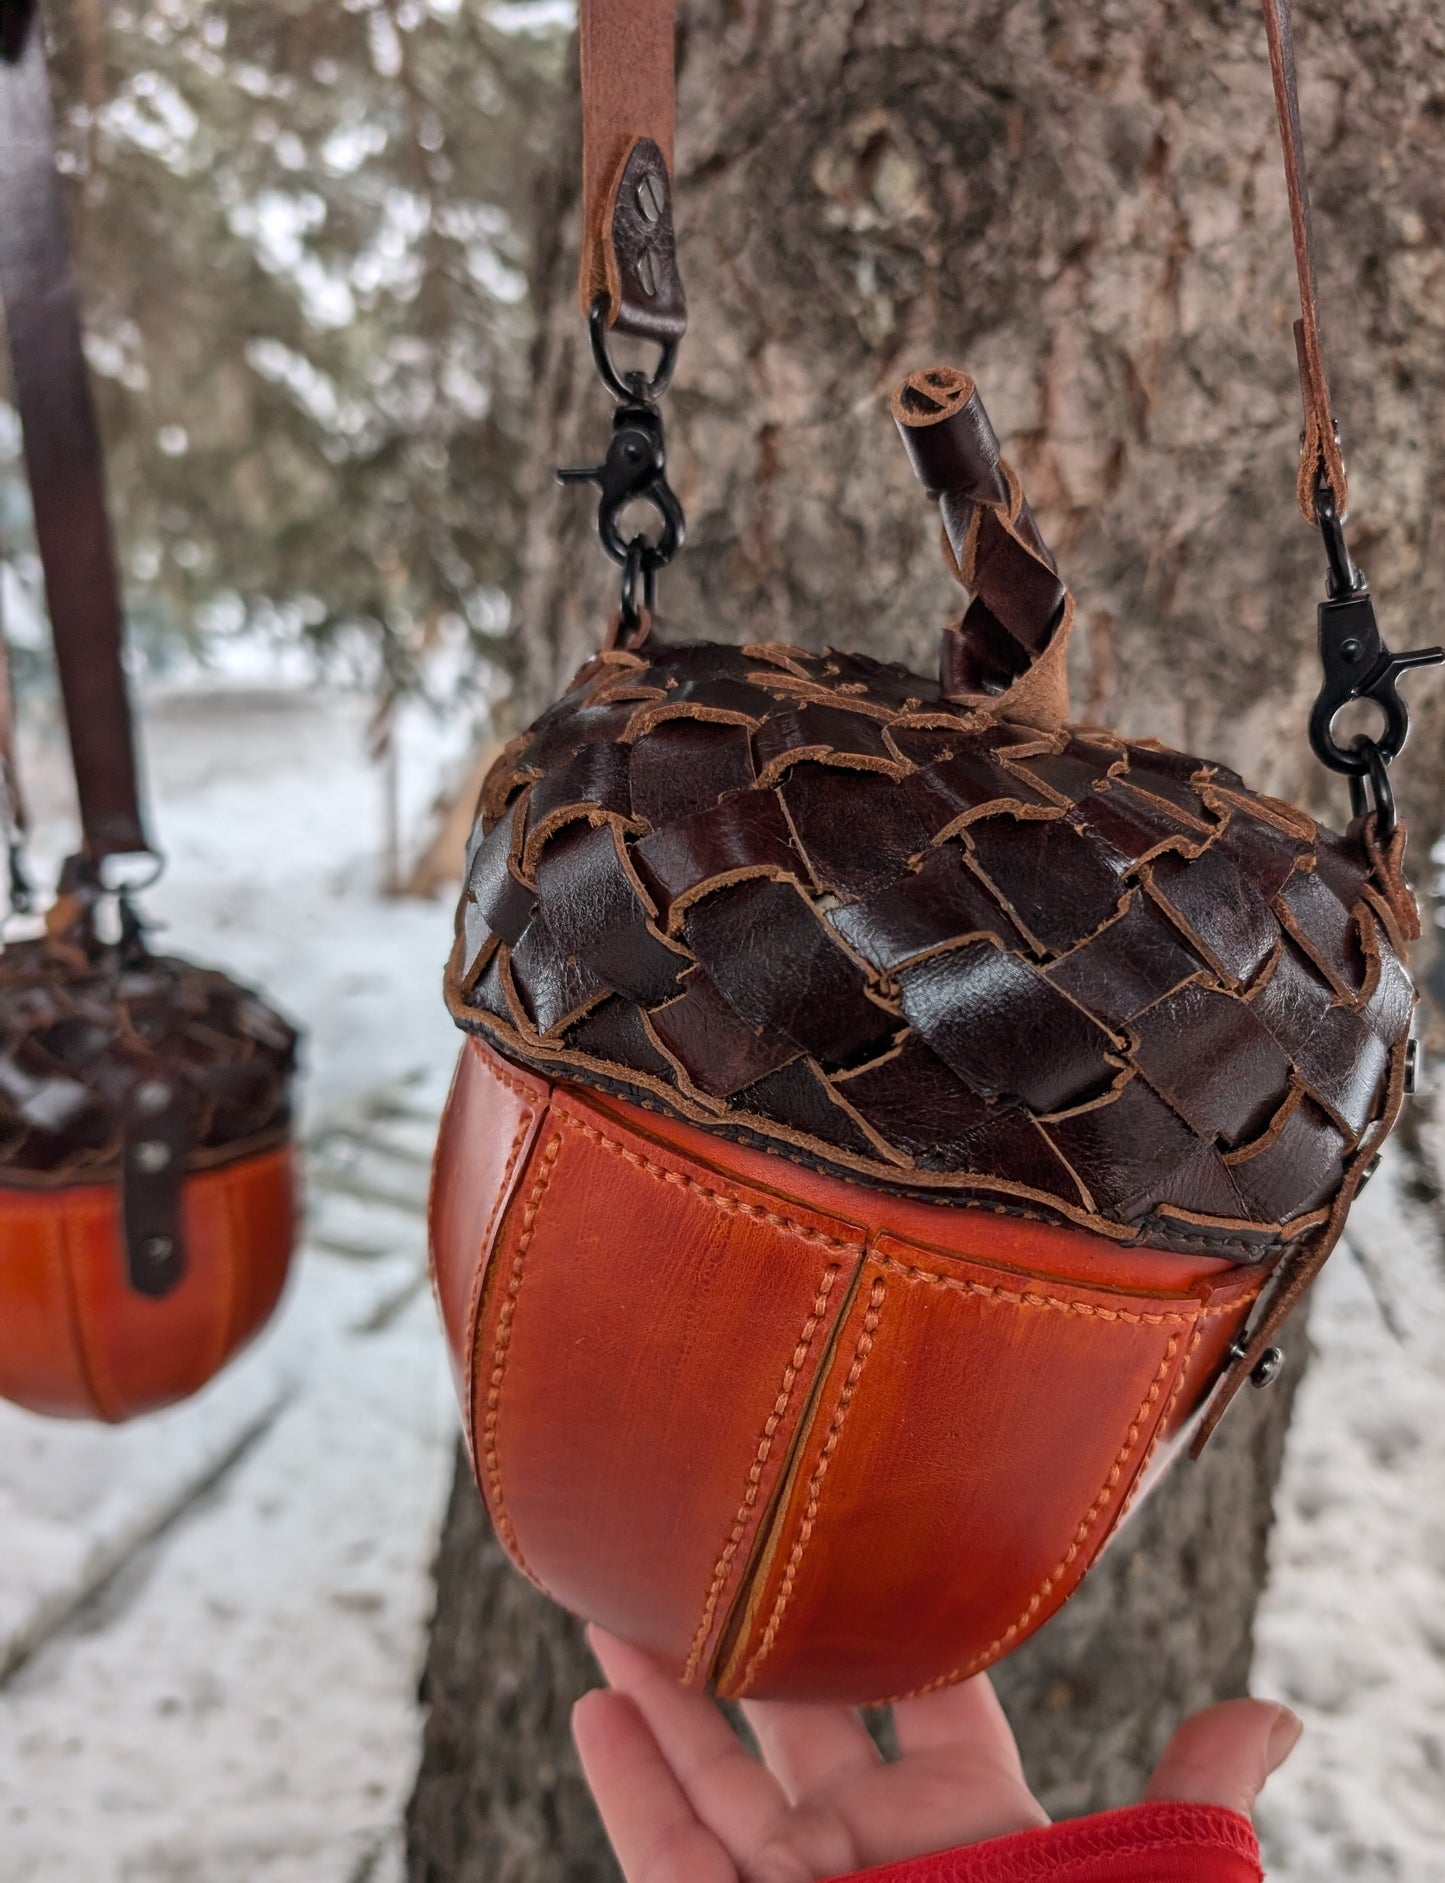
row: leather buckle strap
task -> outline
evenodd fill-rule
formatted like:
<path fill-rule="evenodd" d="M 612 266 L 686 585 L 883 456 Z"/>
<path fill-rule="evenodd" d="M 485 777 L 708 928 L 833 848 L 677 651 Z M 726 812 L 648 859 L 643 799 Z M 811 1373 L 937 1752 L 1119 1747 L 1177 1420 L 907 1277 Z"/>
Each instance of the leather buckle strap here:
<path fill-rule="evenodd" d="M 55 151 L 41 17 L 36 0 L 0 0 L 0 300 L 8 340 L 13 397 L 18 411 L 79 803 L 85 852 L 91 860 L 151 851 L 140 810 L 131 711 L 123 665 L 119 585 L 104 490 L 100 439 L 82 343 L 79 307 Z"/>

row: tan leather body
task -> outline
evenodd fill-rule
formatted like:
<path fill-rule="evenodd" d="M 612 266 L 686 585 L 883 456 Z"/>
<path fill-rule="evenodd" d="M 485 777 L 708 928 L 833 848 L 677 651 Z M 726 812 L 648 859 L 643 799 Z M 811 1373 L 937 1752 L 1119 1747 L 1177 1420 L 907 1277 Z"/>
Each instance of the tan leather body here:
<path fill-rule="evenodd" d="M 188 1177 L 182 1199 L 186 1269 L 180 1282 L 160 1299 L 144 1296 L 128 1285 L 116 1186 L 70 1186 L 53 1189 L 0 1188 L 0 1396 L 39 1413 L 119 1422 L 198 1392 L 265 1323 L 279 1299 L 289 1267 L 297 1214 L 296 1151 L 285 1146 Z"/>
<path fill-rule="evenodd" d="M 732 1695 L 874 1701 L 965 1678 L 1019 1644 L 1069 1596 L 1116 1526 L 1150 1461 L 1160 1461 L 1204 1398 L 1264 1279 L 1261 1269 L 1135 1248 L 1018 1215 L 905 1200 L 712 1137 L 686 1124 L 520 1070 L 474 1039 L 465 1044 L 439 1142 L 430 1219 L 434 1275 L 476 1474 L 494 1525 L 516 1564 L 555 1599 L 657 1654 L 684 1679 Z"/>

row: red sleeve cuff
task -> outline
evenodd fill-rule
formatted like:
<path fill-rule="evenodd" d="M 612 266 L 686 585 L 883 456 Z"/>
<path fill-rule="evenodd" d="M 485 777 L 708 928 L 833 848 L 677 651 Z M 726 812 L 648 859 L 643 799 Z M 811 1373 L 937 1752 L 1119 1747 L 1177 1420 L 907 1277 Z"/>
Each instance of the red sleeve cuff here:
<path fill-rule="evenodd" d="M 1157 1803 L 1140 1805 L 861 1872 L 837 1883 L 1264 1883 L 1259 1847 L 1251 1822 L 1238 1813 L 1206 1804 Z"/>

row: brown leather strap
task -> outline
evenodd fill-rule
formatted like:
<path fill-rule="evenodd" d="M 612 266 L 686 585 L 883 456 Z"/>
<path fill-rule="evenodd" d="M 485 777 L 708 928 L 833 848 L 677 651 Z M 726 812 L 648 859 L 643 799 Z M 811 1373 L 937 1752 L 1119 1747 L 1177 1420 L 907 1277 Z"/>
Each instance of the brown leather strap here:
<path fill-rule="evenodd" d="M 675 105 L 675 33 L 673 0 L 581 0 L 579 26 L 583 108 L 584 220 L 580 291 L 584 313 L 601 299 L 609 329 L 666 343 L 679 341 L 686 327 L 686 309 L 676 265 L 671 200 Z"/>
<path fill-rule="evenodd" d="M 139 806 L 131 713 L 122 660 L 122 629 L 118 579 L 105 500 L 100 442 L 83 350 L 78 301 L 55 153 L 41 22 L 36 0 L 0 0 L 0 299 L 8 338 L 13 396 L 20 416 L 38 540 L 78 794 L 85 853 L 92 860 L 149 850 Z"/>
<path fill-rule="evenodd" d="M 581 0 L 579 27 L 583 101 L 584 225 L 580 289 L 584 313 L 601 299 L 608 328 L 666 342 L 681 339 L 687 317 L 675 261 L 670 195 L 675 114 L 675 0 Z M 1315 489 L 1322 479 L 1332 489 L 1340 516 L 1347 513 L 1347 487 L 1323 358 L 1289 0 L 1262 0 L 1277 107 L 1300 291 L 1301 315 L 1296 327 L 1305 419 L 1298 484 L 1300 510 L 1313 525 Z"/>
<path fill-rule="evenodd" d="M 12 850 L 25 839 L 29 830 L 28 810 L 19 774 L 15 738 L 14 692 L 3 611 L 3 595 L 0 595 L 0 833 Z"/>
<path fill-rule="evenodd" d="M 1298 482 L 1299 506 L 1308 523 L 1316 523 L 1315 492 L 1321 480 L 1331 488 L 1340 517 L 1347 515 L 1348 497 L 1345 469 L 1334 421 L 1321 344 L 1309 193 L 1304 160 L 1291 15 L 1288 0 L 1263 0 L 1291 217 L 1302 314 L 1295 326 L 1305 418 Z"/>

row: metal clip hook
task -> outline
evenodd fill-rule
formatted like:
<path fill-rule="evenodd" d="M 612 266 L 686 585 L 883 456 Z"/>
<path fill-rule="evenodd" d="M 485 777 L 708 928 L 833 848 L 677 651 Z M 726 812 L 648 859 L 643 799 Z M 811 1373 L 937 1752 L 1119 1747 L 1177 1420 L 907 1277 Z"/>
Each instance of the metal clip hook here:
<path fill-rule="evenodd" d="M 662 532 L 657 542 L 645 544 L 646 563 L 652 573 L 669 562 L 681 547 L 686 533 L 681 505 L 666 480 L 664 439 L 660 413 L 646 401 L 630 400 L 617 406 L 613 419 L 613 433 L 602 465 L 558 469 L 558 482 L 593 482 L 599 486 L 598 532 L 607 555 L 619 565 L 627 565 L 633 544 L 621 534 L 620 515 L 626 505 L 637 500 L 652 504 L 661 519 Z"/>
<path fill-rule="evenodd" d="M 1349 554 L 1332 491 L 1323 483 L 1316 494 L 1316 509 L 1330 565 L 1329 595 L 1319 608 L 1319 649 L 1325 677 L 1309 719 L 1309 737 L 1316 754 L 1328 768 L 1357 780 L 1379 771 L 1402 750 L 1409 732 L 1408 711 L 1396 684 L 1404 671 L 1445 662 L 1445 648 L 1436 647 L 1399 654 L 1392 653 L 1382 636 L 1366 581 Z M 1383 737 L 1357 739 L 1346 749 L 1334 739 L 1333 724 L 1341 709 L 1355 699 L 1368 699 L 1378 706 L 1386 719 Z"/>

